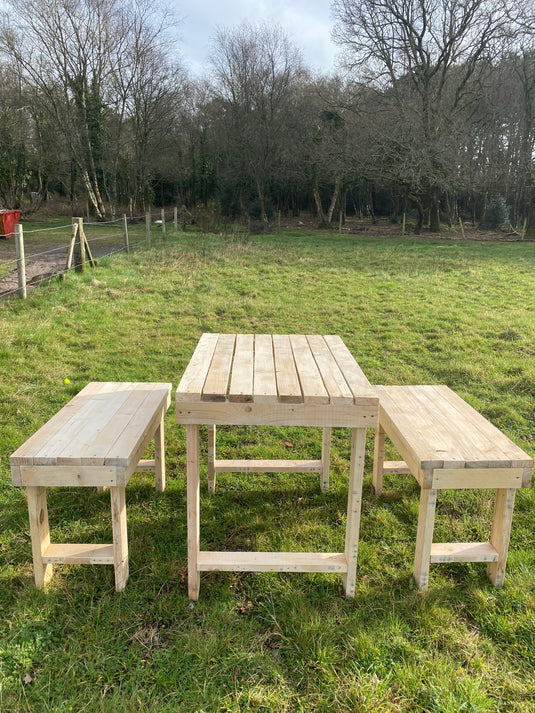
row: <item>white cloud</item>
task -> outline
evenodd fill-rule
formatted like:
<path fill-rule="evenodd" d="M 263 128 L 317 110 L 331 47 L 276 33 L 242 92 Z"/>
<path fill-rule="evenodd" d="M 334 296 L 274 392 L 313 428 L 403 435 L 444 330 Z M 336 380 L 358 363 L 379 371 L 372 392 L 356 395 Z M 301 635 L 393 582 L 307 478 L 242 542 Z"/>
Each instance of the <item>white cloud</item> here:
<path fill-rule="evenodd" d="M 180 29 L 181 39 L 181 50 L 188 66 L 197 76 L 208 69 L 208 59 L 210 43 L 218 28 L 235 26 L 244 21 L 254 22 L 273 21 L 278 22 L 296 47 L 302 50 L 305 63 L 310 69 L 323 73 L 329 73 L 333 70 L 337 51 L 330 39 L 332 23 L 329 0 L 176 0 L 176 13 L 183 18 Z"/>

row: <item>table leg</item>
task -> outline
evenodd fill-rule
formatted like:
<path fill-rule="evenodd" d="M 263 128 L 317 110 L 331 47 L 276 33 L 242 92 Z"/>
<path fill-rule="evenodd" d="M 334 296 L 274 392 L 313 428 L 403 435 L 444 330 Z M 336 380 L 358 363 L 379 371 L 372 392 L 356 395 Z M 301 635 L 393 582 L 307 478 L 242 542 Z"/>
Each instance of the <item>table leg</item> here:
<path fill-rule="evenodd" d="M 383 469 L 385 453 L 385 432 L 381 426 L 378 426 L 375 432 L 374 453 L 373 476 L 373 485 L 375 493 L 378 497 L 382 494 L 383 486 Z"/>
<path fill-rule="evenodd" d="M 435 518 L 437 494 L 437 490 L 433 489 L 421 488 L 418 523 L 417 529 L 415 553 L 414 568 L 413 573 L 418 586 L 422 589 L 427 589 L 429 576 L 431 550 Z"/>
<path fill-rule="evenodd" d="M 125 487 L 112 486 L 110 490 L 113 536 L 113 547 L 116 591 L 120 592 L 124 590 L 129 574 L 129 560 L 128 551 L 127 528 L 126 510 Z"/>
<path fill-rule="evenodd" d="M 487 564 L 487 573 L 492 583 L 497 587 L 503 587 L 510 536 L 516 489 L 497 489 L 495 502 L 492 528 L 490 541 L 498 552 L 498 561 Z"/>
<path fill-rule="evenodd" d="M 330 454 L 331 456 L 331 433 L 332 429 L 328 427 L 323 428 L 322 445 L 322 453 L 321 488 L 322 492 L 328 492 L 329 488 Z"/>
<path fill-rule="evenodd" d="M 200 580 L 200 573 L 198 569 L 198 557 L 200 546 L 200 506 L 199 483 L 199 425 L 186 425 L 187 445 L 187 515 L 188 537 L 188 593 L 190 600 L 197 601 L 199 596 Z"/>
<path fill-rule="evenodd" d="M 164 492 L 166 484 L 165 467 L 165 454 L 164 431 L 164 416 L 162 413 L 160 424 L 156 430 L 154 439 L 155 447 L 155 479 L 157 492 Z"/>
<path fill-rule="evenodd" d="M 216 481 L 215 463 L 216 455 L 216 425 L 209 425 L 208 428 L 208 493 L 215 493 Z"/>
<path fill-rule="evenodd" d="M 348 488 L 348 502 L 345 543 L 345 553 L 347 561 L 347 572 L 344 576 L 344 590 L 346 598 L 353 598 L 355 594 L 356 574 L 358 551 L 361 508 L 366 436 L 366 429 L 352 429 L 350 473 Z"/>
<path fill-rule="evenodd" d="M 50 537 L 46 493 L 45 487 L 27 486 L 27 497 L 33 558 L 35 586 L 40 587 L 44 586 L 51 578 L 53 574 L 53 564 L 43 564 L 42 558 L 46 549 L 50 544 Z"/>

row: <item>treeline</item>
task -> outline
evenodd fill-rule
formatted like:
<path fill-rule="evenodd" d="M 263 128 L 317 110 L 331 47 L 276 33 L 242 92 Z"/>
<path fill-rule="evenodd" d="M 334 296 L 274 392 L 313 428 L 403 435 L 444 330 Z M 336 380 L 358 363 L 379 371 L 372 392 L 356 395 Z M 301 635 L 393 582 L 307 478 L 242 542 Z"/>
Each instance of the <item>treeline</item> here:
<path fill-rule="evenodd" d="M 509 223 L 523 233 L 535 224 L 535 61 L 532 2 L 431 0 L 335 0 L 333 34 L 344 52 L 344 73 L 334 77 L 313 76 L 278 25 L 241 25 L 220 31 L 213 39 L 206 79 L 193 81 L 181 65 L 172 15 L 148 0 L 12 0 L 0 31 L 0 200 L 4 207 L 35 208 L 50 196 L 60 196 L 74 205 L 83 199 L 97 218 L 122 211 L 143 212 L 151 205 L 215 206 L 226 215 L 270 220 L 276 212 L 315 211 L 319 223 L 328 224 L 347 213 L 398 220 L 412 212 L 418 230 L 425 226 L 438 231 L 441 221 L 470 220 L 487 228 Z"/>

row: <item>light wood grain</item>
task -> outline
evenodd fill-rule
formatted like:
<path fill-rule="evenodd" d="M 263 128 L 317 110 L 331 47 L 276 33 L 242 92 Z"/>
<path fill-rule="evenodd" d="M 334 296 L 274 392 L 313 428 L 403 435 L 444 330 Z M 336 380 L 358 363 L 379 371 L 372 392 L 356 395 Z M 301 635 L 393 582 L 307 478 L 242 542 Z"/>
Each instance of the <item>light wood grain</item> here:
<path fill-rule="evenodd" d="M 236 335 L 219 334 L 217 342 L 204 384 L 202 397 L 204 401 L 223 402 L 226 400 L 236 339 Z"/>
<path fill-rule="evenodd" d="M 257 404 L 262 404 L 266 403 L 270 404 L 277 403 L 278 398 L 273 349 L 273 343 L 271 335 L 266 335 L 260 334 L 255 336 L 254 349 L 254 399 Z"/>
<path fill-rule="evenodd" d="M 303 401 L 300 383 L 294 359 L 289 335 L 273 335 L 274 360 L 277 385 L 278 397 L 280 402 L 290 404 L 299 403 Z"/>
<path fill-rule="evenodd" d="M 201 400 L 205 381 L 217 343 L 219 335 L 211 333 L 203 333 L 181 379 L 176 392 L 176 399 L 189 401 L 192 400 Z"/>
<path fill-rule="evenodd" d="M 253 376 L 254 354 L 253 348 L 254 340 L 253 335 L 246 335 L 238 334 L 236 340 L 233 367 L 230 381 L 229 400 L 237 402 L 249 402 L 253 400 Z"/>
<path fill-rule="evenodd" d="M 347 572 L 347 563 L 345 555 L 340 553 L 312 553 L 290 552 L 234 552 L 200 551 L 198 557 L 198 566 L 200 571 L 265 571 L 288 572 L 322 572 L 343 573 Z"/>

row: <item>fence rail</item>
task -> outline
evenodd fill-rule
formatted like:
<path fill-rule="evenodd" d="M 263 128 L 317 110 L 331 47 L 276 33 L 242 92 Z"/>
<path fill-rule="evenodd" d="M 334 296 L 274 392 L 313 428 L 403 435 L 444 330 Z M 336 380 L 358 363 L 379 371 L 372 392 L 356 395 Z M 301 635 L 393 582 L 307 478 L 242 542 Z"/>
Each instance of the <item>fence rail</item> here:
<path fill-rule="evenodd" d="M 13 255 L 7 255 L 8 259 L 0 262 L 0 299 L 16 296 L 26 299 L 29 286 L 34 287 L 54 277 L 62 275 L 71 270 L 82 272 L 86 270 L 86 260 L 94 264 L 93 254 L 98 258 L 122 251 L 129 253 L 131 249 L 144 245 L 150 249 L 152 240 L 151 229 L 155 226 L 161 228 L 161 239 L 166 239 L 166 222 L 171 222 L 162 208 L 159 220 L 153 221 L 150 211 L 143 216 L 123 216 L 117 219 L 103 222 L 84 222 L 82 218 L 73 218 L 71 224 L 34 230 L 24 230 L 22 225 L 15 226 L 15 250 Z M 39 234 L 49 231 L 63 232 L 69 230 L 67 239 L 60 237 L 60 242 L 46 249 L 39 249 L 38 240 Z M 174 208 L 172 221 L 175 233 L 178 229 L 178 209 Z M 102 228 L 107 229 L 102 234 Z"/>

